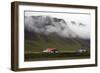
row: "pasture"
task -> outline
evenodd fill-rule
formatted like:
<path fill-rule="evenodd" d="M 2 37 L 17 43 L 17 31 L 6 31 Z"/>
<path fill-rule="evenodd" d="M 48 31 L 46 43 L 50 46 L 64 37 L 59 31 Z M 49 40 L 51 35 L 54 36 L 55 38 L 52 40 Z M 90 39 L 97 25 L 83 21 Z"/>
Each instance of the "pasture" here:
<path fill-rule="evenodd" d="M 72 52 L 68 52 L 54 53 L 36 53 L 32 52 L 34 53 L 25 53 L 25 61 L 36 61 L 49 60 L 61 60 L 74 59 L 83 59 L 90 58 L 90 56 L 89 52 L 82 53 Z"/>

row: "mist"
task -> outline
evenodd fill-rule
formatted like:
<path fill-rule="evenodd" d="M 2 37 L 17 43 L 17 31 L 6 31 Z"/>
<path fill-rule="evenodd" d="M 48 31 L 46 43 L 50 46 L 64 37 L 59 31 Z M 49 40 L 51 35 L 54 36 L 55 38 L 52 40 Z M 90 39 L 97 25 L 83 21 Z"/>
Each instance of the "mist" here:
<path fill-rule="evenodd" d="M 77 38 L 86 39 L 90 39 L 90 24 L 89 20 L 90 21 L 89 17 L 85 17 L 87 18 L 84 20 L 84 16 L 82 19 L 82 16 L 78 18 L 77 16 L 77 18 L 74 16 L 67 16 L 65 19 L 64 16 L 60 17 L 47 15 L 29 15 L 31 16 L 26 15 L 25 18 L 25 29 L 30 30 L 28 31 L 33 31 L 37 33 L 41 33 L 46 35 L 50 35 L 50 34 L 54 33 L 62 37 L 71 38 Z M 86 20 L 88 20 L 88 21 L 84 21 Z"/>

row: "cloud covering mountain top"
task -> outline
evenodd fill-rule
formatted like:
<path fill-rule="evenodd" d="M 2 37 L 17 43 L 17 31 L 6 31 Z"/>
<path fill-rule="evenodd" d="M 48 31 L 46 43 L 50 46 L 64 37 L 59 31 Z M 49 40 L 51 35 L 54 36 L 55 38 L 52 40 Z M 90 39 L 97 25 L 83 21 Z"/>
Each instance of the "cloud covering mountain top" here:
<path fill-rule="evenodd" d="M 90 32 L 86 30 L 88 29 L 87 24 L 84 23 L 86 22 L 83 23 L 79 21 L 77 21 L 79 22 L 75 21 L 71 20 L 73 21 L 66 20 L 62 18 L 49 16 L 44 16 L 40 15 L 42 16 L 25 16 L 25 29 L 29 30 L 30 31 L 35 31 L 37 33 L 41 33 L 47 35 L 52 33 L 56 33 L 58 35 L 62 37 L 70 38 L 74 38 L 78 37 L 84 39 L 89 39 L 90 37 Z"/>

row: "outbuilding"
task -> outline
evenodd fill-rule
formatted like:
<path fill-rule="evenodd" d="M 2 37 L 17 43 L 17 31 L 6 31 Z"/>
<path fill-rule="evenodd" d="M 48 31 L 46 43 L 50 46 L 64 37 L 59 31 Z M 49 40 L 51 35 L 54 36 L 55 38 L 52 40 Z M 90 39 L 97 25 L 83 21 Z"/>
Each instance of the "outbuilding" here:
<path fill-rule="evenodd" d="M 48 53 L 59 53 L 59 51 L 55 48 L 46 48 L 46 50 L 43 50 L 43 52 Z"/>

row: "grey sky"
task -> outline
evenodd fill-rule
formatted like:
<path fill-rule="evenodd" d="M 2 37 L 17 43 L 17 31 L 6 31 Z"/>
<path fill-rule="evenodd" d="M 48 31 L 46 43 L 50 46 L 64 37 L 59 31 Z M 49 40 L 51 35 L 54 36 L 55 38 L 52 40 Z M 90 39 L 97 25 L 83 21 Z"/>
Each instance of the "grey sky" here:
<path fill-rule="evenodd" d="M 65 27 L 66 30 L 60 31 L 59 27 L 61 25 L 54 27 L 51 26 L 45 27 L 49 29 L 45 31 L 48 32 L 57 32 L 59 34 L 59 31 L 61 34 L 59 35 L 62 35 L 68 37 L 68 33 L 70 33 L 75 34 L 71 36 L 75 37 L 77 35 L 82 38 L 87 38 L 85 39 L 90 38 L 90 29 L 91 25 L 90 27 L 91 21 L 91 15 L 89 14 L 75 14 L 61 13 L 50 13 L 36 12 L 25 12 L 25 16 L 29 17 L 25 20 L 25 23 L 28 23 L 25 25 L 32 27 L 32 29 L 38 30 L 35 26 L 31 25 L 33 24 L 31 17 L 30 19 L 30 16 L 41 16 L 46 17 L 44 16 L 49 16 L 53 18 L 64 19 L 64 20 L 67 24 L 68 25 L 61 23 L 62 28 L 63 27 Z M 40 30 L 44 30 L 44 31 L 46 30 L 42 29 Z M 75 23 L 72 23 L 73 22 Z M 69 32 L 70 31 L 72 32 Z"/>

